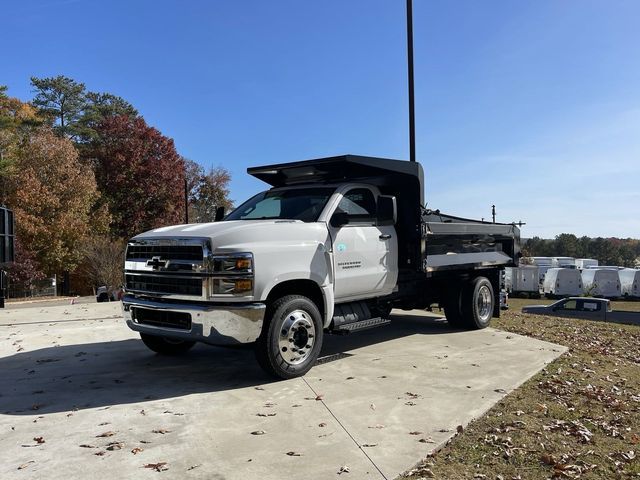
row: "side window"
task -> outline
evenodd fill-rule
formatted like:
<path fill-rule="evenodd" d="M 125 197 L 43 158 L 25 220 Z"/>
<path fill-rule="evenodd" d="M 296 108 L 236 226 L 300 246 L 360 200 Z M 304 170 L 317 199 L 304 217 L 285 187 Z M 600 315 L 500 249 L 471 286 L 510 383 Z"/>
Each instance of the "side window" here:
<path fill-rule="evenodd" d="M 589 302 L 585 301 L 583 304 L 583 310 L 586 311 L 599 311 L 601 308 L 601 304 L 598 302 Z"/>
<path fill-rule="evenodd" d="M 566 301 L 561 307 L 561 309 L 566 310 L 576 310 L 577 308 L 577 304 L 576 300 L 568 300 L 570 301 Z"/>
<path fill-rule="evenodd" d="M 372 192 L 365 188 L 357 188 L 349 191 L 345 194 L 336 209 L 336 212 L 348 213 L 351 222 L 374 223 L 376 215 L 376 203 Z"/>

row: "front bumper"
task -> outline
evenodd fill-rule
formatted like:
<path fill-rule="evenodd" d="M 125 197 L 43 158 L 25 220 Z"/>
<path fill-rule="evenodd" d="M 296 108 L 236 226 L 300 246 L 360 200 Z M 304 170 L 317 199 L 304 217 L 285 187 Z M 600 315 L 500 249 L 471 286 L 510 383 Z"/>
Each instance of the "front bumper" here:
<path fill-rule="evenodd" d="M 202 342 L 214 345 L 234 345 L 254 342 L 261 333 L 266 306 L 260 303 L 230 304 L 186 303 L 174 302 L 168 303 L 141 298 L 126 294 L 122 299 L 124 319 L 131 330 L 152 335 L 164 336 L 186 340 Z M 164 325 L 152 325 L 139 321 L 136 317 L 136 309 L 149 310 L 159 313 L 166 313 L 189 314 L 191 320 L 189 328 L 176 328 Z"/>

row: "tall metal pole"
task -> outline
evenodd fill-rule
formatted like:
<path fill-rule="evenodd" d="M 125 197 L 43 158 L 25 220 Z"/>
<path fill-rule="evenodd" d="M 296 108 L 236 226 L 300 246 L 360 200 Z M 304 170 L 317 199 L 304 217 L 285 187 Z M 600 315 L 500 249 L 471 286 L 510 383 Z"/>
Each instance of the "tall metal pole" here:
<path fill-rule="evenodd" d="M 413 32 L 412 9 L 412 0 L 406 0 L 407 26 L 407 51 L 408 73 L 409 112 L 409 131 L 410 153 L 410 161 L 415 162 L 416 160 L 415 141 L 415 119 L 414 96 L 414 84 L 413 51 Z"/>

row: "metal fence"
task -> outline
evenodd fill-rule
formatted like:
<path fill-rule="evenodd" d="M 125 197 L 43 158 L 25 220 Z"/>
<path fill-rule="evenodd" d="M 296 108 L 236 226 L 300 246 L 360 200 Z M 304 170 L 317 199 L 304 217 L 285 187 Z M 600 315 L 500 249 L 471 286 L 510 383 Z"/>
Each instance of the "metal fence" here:
<path fill-rule="evenodd" d="M 6 298 L 12 299 L 36 297 L 52 296 L 56 295 L 56 278 L 47 278 L 33 283 L 30 288 L 24 288 L 20 286 L 9 285 L 6 292 Z"/>

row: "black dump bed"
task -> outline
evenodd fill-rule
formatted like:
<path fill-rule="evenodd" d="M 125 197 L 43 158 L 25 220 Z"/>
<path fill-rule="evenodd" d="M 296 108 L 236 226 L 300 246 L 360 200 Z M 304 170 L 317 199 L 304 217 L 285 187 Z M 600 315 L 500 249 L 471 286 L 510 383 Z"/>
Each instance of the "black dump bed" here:
<path fill-rule="evenodd" d="M 340 156 L 250 168 L 248 173 L 275 187 L 294 185 L 345 182 L 360 182 L 377 186 L 383 194 L 396 196 L 398 206 L 398 224 L 399 264 L 402 269 L 420 270 L 429 273 L 445 270 L 472 269 L 516 265 L 520 254 L 520 231 L 514 224 L 500 224 L 460 218 L 424 208 L 424 192 L 423 171 L 420 163 L 380 158 L 351 155 Z"/>

